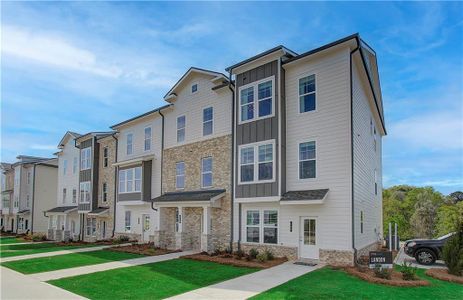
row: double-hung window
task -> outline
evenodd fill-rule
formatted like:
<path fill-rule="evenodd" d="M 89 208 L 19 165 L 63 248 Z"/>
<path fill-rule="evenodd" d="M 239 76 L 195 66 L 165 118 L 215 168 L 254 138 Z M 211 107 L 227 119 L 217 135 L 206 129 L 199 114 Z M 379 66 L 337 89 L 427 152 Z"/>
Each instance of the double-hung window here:
<path fill-rule="evenodd" d="M 374 137 L 373 144 L 374 150 L 376 153 L 377 147 L 377 140 L 376 129 L 377 128 L 373 127 L 373 139 Z"/>
<path fill-rule="evenodd" d="M 129 155 L 133 154 L 133 135 L 132 133 L 128 133 L 126 136 L 126 154 Z"/>
<path fill-rule="evenodd" d="M 183 189 L 185 186 L 185 166 L 184 162 L 180 162 L 176 163 L 176 188 L 179 189 Z"/>
<path fill-rule="evenodd" d="M 270 142 L 266 141 L 251 145 L 246 145 L 241 147 L 239 152 L 240 170 L 239 168 L 240 176 L 240 183 L 255 183 L 273 181 L 275 176 L 274 175 L 275 171 L 274 162 L 274 141 Z"/>
<path fill-rule="evenodd" d="M 213 107 L 210 107 L 203 109 L 203 136 L 209 135 L 213 133 Z"/>
<path fill-rule="evenodd" d="M 72 203 L 76 203 L 77 199 L 77 190 L 75 189 L 73 189 L 72 194 Z"/>
<path fill-rule="evenodd" d="M 128 169 L 120 170 L 119 173 L 119 193 L 124 193 L 141 192 L 141 188 L 142 168 L 140 167 L 137 167 Z"/>
<path fill-rule="evenodd" d="M 316 177 L 316 144 L 314 140 L 309 142 L 299 143 L 299 179 L 307 179 Z"/>
<path fill-rule="evenodd" d="M 90 182 L 81 182 L 80 185 L 80 203 L 86 203 L 90 202 Z"/>
<path fill-rule="evenodd" d="M 274 81 L 273 77 L 270 79 L 265 79 L 240 88 L 240 108 L 239 112 L 240 116 L 240 122 L 244 122 L 264 118 L 273 115 L 273 109 L 274 103 L 273 99 L 274 91 Z M 255 99 L 255 95 L 257 95 L 257 99 Z"/>
<path fill-rule="evenodd" d="M 185 139 L 185 133 L 186 121 L 186 117 L 184 116 L 181 116 L 177 117 L 177 142 L 179 143 L 184 141 Z"/>
<path fill-rule="evenodd" d="M 125 231 L 129 232 L 131 229 L 131 211 L 125 211 Z"/>
<path fill-rule="evenodd" d="M 67 171 L 67 160 L 64 160 L 63 163 L 63 175 L 66 175 Z M 29 182 L 29 176 L 28 177 L 28 184 Z M 29 173 L 27 174 L 29 175 Z"/>
<path fill-rule="evenodd" d="M 262 210 L 254 209 L 246 211 L 246 241 L 252 243 L 278 244 L 278 210 L 268 210 L 264 209 Z"/>
<path fill-rule="evenodd" d="M 96 234 L 96 218 L 87 218 L 86 222 L 87 224 L 86 230 L 87 236 L 95 236 Z"/>
<path fill-rule="evenodd" d="M 302 113 L 316 110 L 316 92 L 315 75 L 311 75 L 299 79 L 299 101 L 300 113 Z"/>
<path fill-rule="evenodd" d="M 66 188 L 63 188 L 63 197 L 62 202 L 65 203 L 66 202 L 66 198 L 67 190 Z"/>
<path fill-rule="evenodd" d="M 152 129 L 151 127 L 148 127 L 144 128 L 144 151 L 149 151 L 151 150 L 152 136 Z"/>
<path fill-rule="evenodd" d="M 81 149 L 81 170 L 91 169 L 91 147 L 86 147 L 88 148 Z"/>
<path fill-rule="evenodd" d="M 108 147 L 104 147 L 103 150 L 103 167 L 108 167 L 109 163 L 109 152 Z"/>
<path fill-rule="evenodd" d="M 374 190 L 376 196 L 378 192 L 377 177 L 377 171 L 375 168 L 374 173 Z"/>
<path fill-rule="evenodd" d="M 73 160 L 73 171 L 72 171 L 74 175 L 77 171 L 78 163 L 78 161 L 77 157 L 74 157 Z"/>
<path fill-rule="evenodd" d="M 213 162 L 212 157 L 206 157 L 208 158 L 203 158 L 201 161 L 201 184 L 202 188 L 207 188 L 212 186 L 213 176 L 212 170 L 213 164 Z"/>
<path fill-rule="evenodd" d="M 107 188 L 107 184 L 105 181 L 102 185 L 102 200 L 103 202 L 107 202 L 108 194 Z"/>

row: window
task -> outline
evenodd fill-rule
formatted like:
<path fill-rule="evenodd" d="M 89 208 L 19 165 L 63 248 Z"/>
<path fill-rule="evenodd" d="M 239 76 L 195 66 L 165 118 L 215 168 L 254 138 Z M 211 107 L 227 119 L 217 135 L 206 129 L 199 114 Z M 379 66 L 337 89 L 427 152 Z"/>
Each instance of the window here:
<path fill-rule="evenodd" d="M 131 229 L 131 211 L 125 211 L 125 231 L 130 231 Z"/>
<path fill-rule="evenodd" d="M 179 232 L 181 223 L 182 223 L 182 216 L 180 212 L 179 208 L 176 208 L 175 215 L 175 231 L 178 232 Z"/>
<path fill-rule="evenodd" d="M 146 127 L 144 130 L 144 151 L 148 151 L 151 150 L 152 131 L 151 127 Z"/>
<path fill-rule="evenodd" d="M 209 135 L 213 133 L 213 109 L 212 107 L 208 107 L 208 108 L 203 109 L 203 136 Z"/>
<path fill-rule="evenodd" d="M 86 226 L 87 232 L 87 236 L 95 236 L 96 232 L 96 218 L 87 218 L 86 220 L 87 228 Z"/>
<path fill-rule="evenodd" d="M 264 118 L 273 115 L 273 89 L 274 81 L 273 77 L 270 79 L 266 79 L 253 83 L 249 86 L 246 86 L 240 89 L 240 108 L 239 113 L 241 122 Z M 255 99 L 255 95 L 257 95 L 257 104 Z"/>
<path fill-rule="evenodd" d="M 77 171 L 77 165 L 78 161 L 77 157 L 74 157 L 73 160 L 73 173 L 74 175 Z"/>
<path fill-rule="evenodd" d="M 67 171 L 67 160 L 64 160 L 63 163 L 63 175 L 66 175 Z M 29 173 L 28 175 L 28 182 L 29 180 Z"/>
<path fill-rule="evenodd" d="M 377 195 L 377 171 L 375 168 L 374 173 L 374 187 L 375 195 Z"/>
<path fill-rule="evenodd" d="M 126 153 L 127 155 L 131 155 L 133 152 L 133 135 L 134 134 L 130 133 L 126 135 Z"/>
<path fill-rule="evenodd" d="M 109 161 L 109 152 L 108 147 L 104 147 L 103 150 L 103 167 L 108 167 Z"/>
<path fill-rule="evenodd" d="M 135 168 L 120 170 L 119 173 L 119 193 L 141 192 L 141 186 L 142 168 L 140 167 L 135 167 Z"/>
<path fill-rule="evenodd" d="M 193 93 L 197 92 L 198 88 L 198 84 L 193 84 L 191 87 L 191 92 Z"/>
<path fill-rule="evenodd" d="M 31 172 L 28 172 L 27 175 L 27 184 L 30 184 L 31 182 Z"/>
<path fill-rule="evenodd" d="M 203 158 L 201 161 L 201 184 L 202 188 L 212 187 L 213 175 L 212 171 L 213 163 L 212 157 L 206 157 L 208 158 Z"/>
<path fill-rule="evenodd" d="M 81 149 L 81 170 L 91 169 L 91 147 L 89 147 L 87 148 Z"/>
<path fill-rule="evenodd" d="M 299 179 L 307 179 L 316 177 L 316 143 L 313 141 L 309 142 L 301 143 L 299 145 Z"/>
<path fill-rule="evenodd" d="M 65 203 L 66 201 L 66 192 L 67 192 L 66 188 L 63 188 L 62 194 L 63 192 L 63 197 L 62 202 Z"/>
<path fill-rule="evenodd" d="M 310 111 L 314 111 L 316 108 L 316 94 L 315 75 L 309 75 L 311 76 L 304 77 L 299 79 L 299 95 L 300 113 L 302 113 Z"/>
<path fill-rule="evenodd" d="M 184 162 L 180 162 L 176 163 L 176 188 L 179 189 L 183 189 L 185 186 L 185 166 Z"/>
<path fill-rule="evenodd" d="M 373 142 L 374 148 L 375 153 L 377 149 L 377 142 L 376 129 L 377 128 L 373 127 L 373 136 L 374 140 Z"/>
<path fill-rule="evenodd" d="M 239 153 L 240 169 L 239 168 L 240 176 L 240 183 L 266 182 L 274 180 L 274 142 L 266 142 L 249 146 L 247 145 L 241 148 Z"/>
<path fill-rule="evenodd" d="M 81 182 L 80 185 L 80 203 L 86 203 L 90 202 L 90 182 Z"/>
<path fill-rule="evenodd" d="M 177 119 L 177 142 L 179 143 L 184 141 L 185 139 L 185 135 L 186 117 L 184 116 L 179 116 Z"/>
<path fill-rule="evenodd" d="M 30 195 L 28 195 L 30 194 L 26 195 L 26 207 L 30 207 Z"/>
<path fill-rule="evenodd" d="M 360 230 L 363 235 L 364 223 L 364 216 L 363 211 L 360 211 Z"/>
<path fill-rule="evenodd" d="M 77 190 L 75 189 L 73 189 L 72 194 L 72 203 L 76 203 L 77 194 Z"/>
<path fill-rule="evenodd" d="M 107 188 L 107 184 L 105 181 L 102 185 L 102 200 L 103 202 L 107 202 L 108 195 Z"/>
<path fill-rule="evenodd" d="M 249 242 L 254 243 L 277 244 L 278 240 L 278 210 L 248 210 L 246 213 L 246 241 Z"/>

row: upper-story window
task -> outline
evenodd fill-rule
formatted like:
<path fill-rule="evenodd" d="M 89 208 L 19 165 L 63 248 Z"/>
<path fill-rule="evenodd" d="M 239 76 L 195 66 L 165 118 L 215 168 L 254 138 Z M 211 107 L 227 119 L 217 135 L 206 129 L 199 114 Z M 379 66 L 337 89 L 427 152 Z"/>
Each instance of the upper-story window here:
<path fill-rule="evenodd" d="M 144 128 L 144 151 L 148 151 L 151 150 L 152 136 L 152 131 L 151 127 L 148 127 Z"/>
<path fill-rule="evenodd" d="M 26 196 L 26 207 L 30 207 L 30 196 L 28 193 Z"/>
<path fill-rule="evenodd" d="M 311 75 L 299 79 L 299 97 L 300 113 L 316 110 L 316 92 L 315 75 Z"/>
<path fill-rule="evenodd" d="M 373 136 L 374 140 L 373 141 L 374 150 L 376 153 L 377 147 L 377 138 L 376 129 L 377 128 L 373 127 Z"/>
<path fill-rule="evenodd" d="M 197 85 L 196 83 L 192 85 L 191 88 L 191 92 L 193 93 L 197 92 L 198 88 L 198 83 Z"/>
<path fill-rule="evenodd" d="M 127 155 L 131 155 L 133 152 L 133 135 L 132 133 L 128 133 L 126 136 L 126 153 Z"/>
<path fill-rule="evenodd" d="M 375 195 L 377 195 L 378 191 L 377 176 L 377 171 L 375 168 L 374 173 L 374 187 Z"/>
<path fill-rule="evenodd" d="M 119 173 L 119 193 L 124 193 L 141 192 L 141 186 L 142 168 L 140 167 L 137 167 L 128 169 L 120 170 Z"/>
<path fill-rule="evenodd" d="M 239 173 L 240 183 L 260 183 L 272 181 L 275 179 L 274 156 L 274 142 L 267 141 L 249 145 L 240 146 L 239 157 L 240 166 Z"/>
<path fill-rule="evenodd" d="M 74 175 L 77 171 L 77 167 L 78 161 L 77 157 L 74 157 L 73 160 L 73 173 Z"/>
<path fill-rule="evenodd" d="M 88 148 L 81 149 L 81 170 L 91 169 L 91 147 L 86 147 Z"/>
<path fill-rule="evenodd" d="M 108 195 L 107 184 L 105 181 L 102 185 L 102 201 L 106 203 L 108 198 Z"/>
<path fill-rule="evenodd" d="M 213 107 L 210 107 L 203 109 L 203 136 L 209 135 L 213 133 Z"/>
<path fill-rule="evenodd" d="M 183 189 L 185 186 L 185 166 L 184 162 L 180 162 L 176 163 L 176 188 L 179 189 Z"/>
<path fill-rule="evenodd" d="M 245 122 L 259 119 L 268 117 L 273 115 L 274 105 L 273 97 L 274 91 L 273 87 L 274 85 L 274 81 L 273 77 L 270 79 L 265 79 L 240 88 L 240 108 L 239 112 L 240 116 L 239 118 L 240 122 Z M 256 102 L 255 95 L 257 95 L 257 104 Z"/>
<path fill-rule="evenodd" d="M 67 160 L 64 160 L 63 163 L 63 175 L 66 175 L 67 171 Z"/>
<path fill-rule="evenodd" d="M 31 182 L 31 174 L 30 170 L 27 174 L 27 184 L 30 184 Z"/>
<path fill-rule="evenodd" d="M 76 203 L 77 199 L 77 190 L 75 189 L 73 189 L 72 194 L 72 203 Z"/>
<path fill-rule="evenodd" d="M 316 144 L 314 140 L 309 142 L 299 143 L 299 179 L 307 179 L 316 177 Z"/>
<path fill-rule="evenodd" d="M 66 199 L 67 189 L 65 188 L 64 187 L 62 193 L 63 191 L 63 197 L 62 202 L 65 203 L 66 201 Z"/>
<path fill-rule="evenodd" d="M 213 162 L 212 157 L 206 157 L 201 160 L 201 187 L 203 188 L 207 188 L 212 186 L 213 178 L 212 167 L 213 169 Z"/>
<path fill-rule="evenodd" d="M 109 150 L 107 146 L 103 148 L 103 167 L 108 167 L 109 163 Z"/>
<path fill-rule="evenodd" d="M 90 202 L 90 197 L 91 185 L 90 181 L 86 181 L 88 182 L 81 182 L 80 185 L 80 203 L 86 203 Z"/>
<path fill-rule="evenodd" d="M 177 118 L 177 142 L 183 142 L 185 139 L 185 133 L 186 121 L 186 117 L 184 116 L 180 116 L 178 117 Z"/>

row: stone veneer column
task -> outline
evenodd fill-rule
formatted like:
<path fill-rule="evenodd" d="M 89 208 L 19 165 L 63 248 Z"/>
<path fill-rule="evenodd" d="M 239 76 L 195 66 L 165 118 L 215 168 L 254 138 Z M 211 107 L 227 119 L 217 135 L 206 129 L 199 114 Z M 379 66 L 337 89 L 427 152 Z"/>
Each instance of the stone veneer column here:
<path fill-rule="evenodd" d="M 210 206 L 204 206 L 203 208 L 202 221 L 203 222 L 202 226 L 203 230 L 201 234 L 201 251 L 205 251 L 208 252 L 212 251 L 211 238 L 211 210 Z"/>

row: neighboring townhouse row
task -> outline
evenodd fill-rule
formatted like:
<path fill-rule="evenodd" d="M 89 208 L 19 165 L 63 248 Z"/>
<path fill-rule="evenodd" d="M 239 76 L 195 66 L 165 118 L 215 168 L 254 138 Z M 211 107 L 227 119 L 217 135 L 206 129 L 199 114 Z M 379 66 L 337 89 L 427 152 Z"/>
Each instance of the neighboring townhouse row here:
<path fill-rule="evenodd" d="M 56 204 L 45 213 L 49 218 L 48 237 L 59 240 L 78 239 L 92 241 L 125 236 L 163 248 L 205 251 L 228 248 L 248 250 L 252 248 L 267 249 L 291 259 L 313 259 L 336 264 L 352 264 L 358 255 L 375 248 L 382 237 L 382 136 L 386 135 L 376 53 L 356 34 L 299 55 L 283 46 L 276 47 L 227 68 L 228 76 L 218 72 L 191 67 L 165 95 L 166 105 L 112 126 L 112 131 L 81 134 L 67 132 L 59 143 L 57 193 Z M 9 191 L 2 190 L 2 199 L 8 199 Z M 10 175 L 5 164 L 5 178 Z"/>

